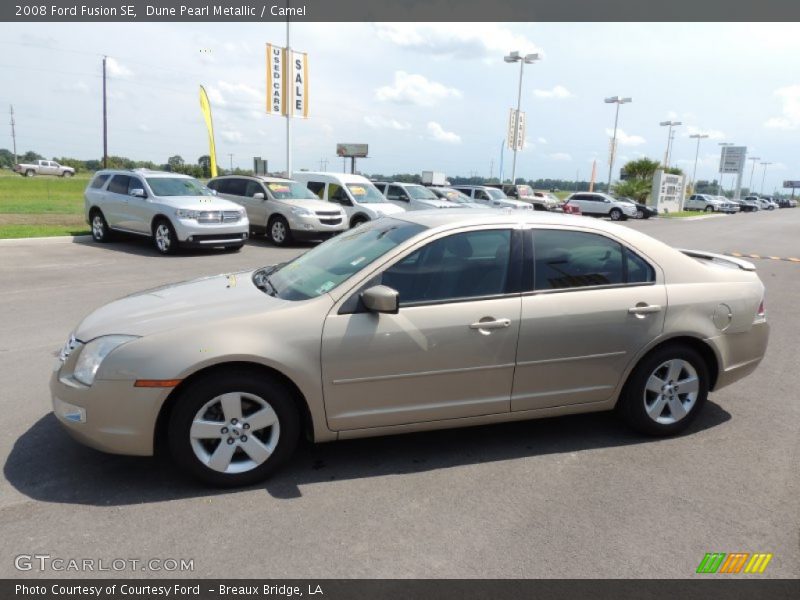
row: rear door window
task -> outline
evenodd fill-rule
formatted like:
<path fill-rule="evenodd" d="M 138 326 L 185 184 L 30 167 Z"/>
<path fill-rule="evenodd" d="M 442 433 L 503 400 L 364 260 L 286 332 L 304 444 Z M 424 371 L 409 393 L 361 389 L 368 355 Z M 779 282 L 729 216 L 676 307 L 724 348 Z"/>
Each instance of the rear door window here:
<path fill-rule="evenodd" d="M 102 188 L 106 181 L 109 179 L 110 175 L 108 174 L 100 174 L 95 177 L 89 186 L 93 189 L 98 189 Z"/>
<path fill-rule="evenodd" d="M 113 178 L 109 184 L 108 189 L 109 192 L 120 194 L 127 195 L 130 177 L 126 175 L 118 175 L 113 175 Z"/>

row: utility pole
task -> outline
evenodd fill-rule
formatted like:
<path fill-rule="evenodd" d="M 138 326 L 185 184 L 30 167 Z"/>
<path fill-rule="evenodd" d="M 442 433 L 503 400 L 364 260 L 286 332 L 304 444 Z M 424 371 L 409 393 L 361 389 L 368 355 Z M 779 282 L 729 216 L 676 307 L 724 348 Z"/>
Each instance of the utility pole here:
<path fill-rule="evenodd" d="M 493 171 L 494 159 L 490 159 L 490 168 L 489 179 L 492 179 L 493 177 Z"/>
<path fill-rule="evenodd" d="M 328 160 L 325 158 L 324 158 L 320 160 L 320 171 L 326 171 L 327 169 Z"/>
<path fill-rule="evenodd" d="M 603 99 L 605 103 L 612 103 L 616 104 L 614 127 L 610 150 L 607 193 L 611 193 L 611 187 L 613 168 L 616 156 L 617 135 L 619 114 L 620 105 L 626 103 L 632 102 L 632 98 L 626 97 L 615 96 Z M 590 186 L 590 192 L 593 188 L 593 185 Z M 592 183 L 594 183 L 594 176 L 592 179 Z M 594 174 L 594 166 L 593 168 L 593 176 Z"/>
<path fill-rule="evenodd" d="M 103 56 L 102 67 L 102 78 L 103 86 L 102 84 L 103 94 L 103 167 L 104 169 L 108 168 L 108 156 L 107 133 L 107 81 L 106 72 L 107 56 Z"/>
<path fill-rule="evenodd" d="M 288 16 L 287 16 L 286 27 L 286 53 L 284 61 L 285 72 L 284 77 L 285 86 L 286 93 L 290 95 L 287 99 L 286 124 L 286 160 L 287 168 L 286 177 L 291 180 L 292 174 L 291 135 L 291 125 L 292 113 L 294 109 L 294 88 L 291 82 L 292 62 L 292 53 L 290 43 L 290 21 Z M 289 9 L 290 1 L 286 0 L 287 15 L 289 14 Z"/>
<path fill-rule="evenodd" d="M 752 165 L 749 186 L 748 190 L 750 195 L 754 193 L 753 186 L 753 182 L 754 170 L 757 162 L 761 160 L 760 157 L 750 157 L 748 160 L 752 161 Z"/>
<path fill-rule="evenodd" d="M 14 164 L 18 164 L 18 158 L 17 153 L 15 131 L 15 122 L 13 105 L 10 105 L 10 123 L 11 127 L 13 148 L 14 160 Z"/>
<path fill-rule="evenodd" d="M 230 161 L 230 173 L 233 173 L 233 158 L 234 154 L 232 153 L 228 153 L 228 154 Z"/>

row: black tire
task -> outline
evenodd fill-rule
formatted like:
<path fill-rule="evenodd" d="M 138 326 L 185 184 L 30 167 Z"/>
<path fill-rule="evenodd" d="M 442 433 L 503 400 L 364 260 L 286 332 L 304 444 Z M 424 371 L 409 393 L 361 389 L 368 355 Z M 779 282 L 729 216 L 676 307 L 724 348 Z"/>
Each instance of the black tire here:
<path fill-rule="evenodd" d="M 236 245 L 224 246 L 224 251 L 233 253 L 237 252 L 241 250 L 243 246 L 243 244 L 238 244 Z"/>
<path fill-rule="evenodd" d="M 714 207 L 709 205 L 705 207 L 704 212 L 710 213 L 708 212 L 714 212 Z"/>
<path fill-rule="evenodd" d="M 610 217 L 612 221 L 620 221 L 624 220 L 624 216 L 621 210 L 617 208 L 613 208 L 609 213 L 609 217 Z"/>
<path fill-rule="evenodd" d="M 32 177 L 35 175 L 35 171 L 31 169 L 29 169 L 25 171 L 24 175 L 27 177 Z"/>
<path fill-rule="evenodd" d="M 350 228 L 354 228 L 357 227 L 362 224 L 368 222 L 369 219 L 366 218 L 362 216 L 356 216 L 351 220 L 350 224 Z"/>
<path fill-rule="evenodd" d="M 249 485 L 262 481 L 290 458 L 296 447 L 302 429 L 296 396 L 281 382 L 250 370 L 232 369 L 224 372 L 219 371 L 197 378 L 181 391 L 170 417 L 167 431 L 169 448 L 175 463 L 194 477 L 207 484 L 223 487 L 233 487 Z M 191 438 L 192 426 L 196 416 L 212 422 L 219 421 L 221 437 L 201 440 Z M 258 430 L 247 428 L 248 417 L 268 405 L 277 417 L 277 433 L 274 425 Z M 213 402 L 223 394 L 240 394 L 241 420 L 235 423 L 227 418 L 220 403 Z M 227 468 L 228 472 L 213 469 L 200 458 L 200 453 L 210 461 L 217 449 L 225 450 L 226 446 L 234 446 Z M 260 464 L 245 451 L 248 434 L 264 447 L 272 447 L 272 452 Z M 237 468 L 246 470 L 235 472 Z"/>
<path fill-rule="evenodd" d="M 61 174 L 62 178 L 68 178 L 73 176 L 73 173 L 68 171 L 66 171 Z"/>
<path fill-rule="evenodd" d="M 630 375 L 617 404 L 617 411 L 630 426 L 639 432 L 655 436 L 667 436 L 676 434 L 687 428 L 702 409 L 708 395 L 709 379 L 708 366 L 702 356 L 691 347 L 681 344 L 670 344 L 657 349 L 644 357 Z M 690 381 L 692 376 L 691 370 L 686 366 L 674 380 L 666 379 L 671 361 L 687 364 L 693 369 L 697 380 L 697 389 L 694 399 L 690 400 L 691 383 L 686 383 L 682 392 L 680 387 L 670 390 L 670 381 Z M 652 375 L 664 382 L 664 386 L 650 385 L 662 391 L 658 392 L 648 390 L 647 385 Z M 672 404 L 676 399 L 686 412 L 680 417 L 680 411 L 673 413 Z M 660 423 L 651 414 L 659 413 Z"/>
<path fill-rule="evenodd" d="M 273 217 L 269 222 L 267 228 L 267 236 L 270 242 L 276 246 L 285 246 L 291 243 L 292 239 L 292 234 L 288 223 L 284 217 L 279 215 Z"/>
<path fill-rule="evenodd" d="M 649 215 L 645 213 L 645 211 L 641 209 L 637 209 L 636 216 L 637 219 L 645 219 L 649 217 Z"/>
<path fill-rule="evenodd" d="M 173 226 L 169 220 L 163 217 L 158 219 L 154 222 L 152 234 L 154 246 L 159 253 L 163 255 L 169 255 L 177 253 L 179 242 Z"/>
<path fill-rule="evenodd" d="M 103 214 L 99 209 L 95 208 L 90 211 L 90 224 L 92 237 L 95 242 L 100 243 L 106 243 L 112 240 L 112 233 Z"/>

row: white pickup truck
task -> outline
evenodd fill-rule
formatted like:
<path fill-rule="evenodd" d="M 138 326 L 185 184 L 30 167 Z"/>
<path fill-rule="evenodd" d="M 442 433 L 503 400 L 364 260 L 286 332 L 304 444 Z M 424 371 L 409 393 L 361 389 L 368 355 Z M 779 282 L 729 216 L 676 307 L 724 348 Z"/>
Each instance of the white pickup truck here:
<path fill-rule="evenodd" d="M 71 167 L 63 166 L 54 161 L 46 160 L 38 160 L 32 163 L 23 163 L 14 165 L 13 171 L 27 177 L 32 177 L 35 175 L 51 175 L 65 177 L 72 177 L 75 173 L 75 169 Z"/>

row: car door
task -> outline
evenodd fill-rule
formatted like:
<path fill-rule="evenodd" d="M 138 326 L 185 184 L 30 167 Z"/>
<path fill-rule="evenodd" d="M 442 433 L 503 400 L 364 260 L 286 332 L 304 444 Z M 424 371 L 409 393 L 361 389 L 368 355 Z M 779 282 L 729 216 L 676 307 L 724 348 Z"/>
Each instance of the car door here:
<path fill-rule="evenodd" d="M 525 246 L 526 290 L 523 294 L 519 346 L 511 405 L 513 411 L 529 410 L 606 401 L 612 396 L 631 360 L 662 332 L 667 306 L 667 297 L 662 275 L 659 269 L 639 253 L 610 236 L 579 230 L 542 228 L 529 231 Z"/>
<path fill-rule="evenodd" d="M 151 231 L 151 223 L 153 215 L 151 205 L 143 181 L 137 176 L 130 176 L 128 181 L 127 196 L 126 202 L 128 219 L 126 228 L 139 233 L 149 234 Z M 132 193 L 137 190 L 145 191 L 145 197 L 135 196 Z"/>
<path fill-rule="evenodd" d="M 128 186 L 130 178 L 128 175 L 120 174 L 115 174 L 107 186 L 104 200 L 101 208 L 108 224 L 111 228 L 129 229 L 131 218 L 129 214 L 128 201 Z"/>
<path fill-rule="evenodd" d="M 442 236 L 413 249 L 337 304 L 326 319 L 322 339 L 322 371 L 326 413 L 329 427 L 336 431 L 424 422 L 509 412 L 520 313 L 519 266 L 520 237 L 509 228 L 466 231 Z M 381 283 L 399 291 L 398 314 L 374 314 L 361 307 L 360 291 Z"/>
<path fill-rule="evenodd" d="M 259 229 L 266 229 L 267 223 L 275 208 L 275 201 L 268 188 L 272 186 L 282 184 L 267 183 L 266 186 L 260 182 L 255 180 L 246 180 L 244 196 L 236 201 L 244 205 L 251 225 L 256 225 Z M 258 193 L 263 197 L 255 197 Z"/>
<path fill-rule="evenodd" d="M 40 174 L 45 175 L 52 175 L 56 174 L 56 170 L 53 165 L 52 161 L 41 161 L 40 166 Z"/>
<path fill-rule="evenodd" d="M 413 210 L 415 207 L 411 204 L 409 196 L 405 189 L 401 186 L 389 184 L 386 187 L 385 195 L 388 201 L 407 210 Z"/>
<path fill-rule="evenodd" d="M 356 213 L 358 209 L 353 203 L 343 185 L 338 183 L 327 183 L 327 197 L 329 201 L 338 204 L 344 208 L 348 218 L 352 218 Z"/>

